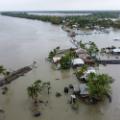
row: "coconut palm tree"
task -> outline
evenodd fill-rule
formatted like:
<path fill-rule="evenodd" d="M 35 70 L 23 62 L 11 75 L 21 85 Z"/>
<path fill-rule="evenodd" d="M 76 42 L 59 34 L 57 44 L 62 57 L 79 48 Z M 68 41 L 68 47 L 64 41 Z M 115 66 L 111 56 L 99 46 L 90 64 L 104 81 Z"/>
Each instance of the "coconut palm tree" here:
<path fill-rule="evenodd" d="M 28 93 L 29 97 L 30 97 L 35 101 L 37 101 L 38 96 L 42 89 L 42 85 L 40 84 L 42 84 L 41 80 L 36 80 L 38 81 L 35 81 L 32 85 L 27 88 Z"/>
<path fill-rule="evenodd" d="M 50 82 L 43 82 L 40 80 L 36 80 L 38 81 L 35 81 L 32 85 L 27 88 L 28 96 L 32 98 L 34 101 L 35 102 L 37 102 L 38 98 L 38 97 L 41 92 L 45 87 L 48 88 L 48 94 L 49 92 L 50 86 Z"/>

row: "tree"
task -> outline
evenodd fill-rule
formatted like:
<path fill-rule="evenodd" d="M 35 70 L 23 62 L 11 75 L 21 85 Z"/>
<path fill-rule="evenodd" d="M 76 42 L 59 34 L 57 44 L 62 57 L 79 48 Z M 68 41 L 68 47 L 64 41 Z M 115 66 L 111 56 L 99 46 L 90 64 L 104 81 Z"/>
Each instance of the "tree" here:
<path fill-rule="evenodd" d="M 43 82 L 40 80 L 36 80 L 38 81 L 35 81 L 32 85 L 27 88 L 28 96 L 32 98 L 36 103 L 38 99 L 38 97 L 41 92 L 45 87 L 48 88 L 48 94 L 49 92 L 50 86 L 50 82 Z"/>
<path fill-rule="evenodd" d="M 58 45 L 56 48 L 49 52 L 49 53 L 48 57 L 51 62 L 52 58 L 56 55 L 57 51 L 59 51 L 60 47 Z"/>
<path fill-rule="evenodd" d="M 111 89 L 110 82 L 112 78 L 106 74 L 97 74 L 99 75 L 92 73 L 88 76 L 88 84 L 87 82 L 89 93 L 90 93 L 90 97 L 93 98 L 97 99 L 98 100 L 102 100 L 107 96 L 105 95 L 109 95 L 111 93 Z"/>
<path fill-rule="evenodd" d="M 69 52 L 68 52 L 61 58 L 60 63 L 62 69 L 69 69 L 71 67 L 71 63 L 72 59 L 73 59 L 78 56 L 76 54 L 74 50 L 75 49 L 70 48 Z"/>
<path fill-rule="evenodd" d="M 81 40 L 80 42 L 79 45 L 80 43 L 80 48 L 85 49 L 86 47 L 84 43 L 83 44 Z"/>
<path fill-rule="evenodd" d="M 84 73 L 87 69 L 88 66 L 87 65 L 83 65 L 80 69 L 76 71 L 76 75 L 79 79 L 83 74 L 84 76 Z"/>
<path fill-rule="evenodd" d="M 27 90 L 29 97 L 30 97 L 35 101 L 37 101 L 38 96 L 42 89 L 42 84 L 41 80 L 36 80 L 38 81 L 35 81 L 32 85 L 27 88 Z"/>
<path fill-rule="evenodd" d="M 5 74 L 6 70 L 1 64 L 0 66 L 0 74 L 3 75 Z"/>
<path fill-rule="evenodd" d="M 68 54 L 66 54 L 61 58 L 60 63 L 62 69 L 69 69 L 71 66 L 71 56 Z"/>
<path fill-rule="evenodd" d="M 87 50 L 90 56 L 95 56 L 96 58 L 96 56 L 99 51 L 98 47 L 97 46 L 94 42 L 89 42 L 89 48 Z"/>

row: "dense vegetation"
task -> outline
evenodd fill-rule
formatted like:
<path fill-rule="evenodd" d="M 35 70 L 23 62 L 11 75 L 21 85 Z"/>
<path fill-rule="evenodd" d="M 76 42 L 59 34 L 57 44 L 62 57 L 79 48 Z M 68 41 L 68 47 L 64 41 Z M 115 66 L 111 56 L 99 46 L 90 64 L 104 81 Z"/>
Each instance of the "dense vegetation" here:
<path fill-rule="evenodd" d="M 71 67 L 72 63 L 72 58 L 73 60 L 76 56 L 76 54 L 74 50 L 72 49 L 70 49 L 68 53 L 64 54 L 64 57 L 63 55 L 60 61 L 61 70 L 62 69 L 69 69 Z"/>
<path fill-rule="evenodd" d="M 118 21 L 114 21 L 110 18 L 119 18 L 119 14 L 120 14 L 119 12 L 94 12 L 91 14 L 84 16 L 65 16 L 67 17 L 59 16 L 45 16 L 35 15 L 29 14 L 25 12 L 3 12 L 2 15 L 4 15 L 16 17 L 26 18 L 31 19 L 40 20 L 48 22 L 51 22 L 53 24 L 62 24 L 62 23 L 70 27 L 72 27 L 72 25 L 77 24 L 78 27 L 83 27 L 81 28 L 89 27 L 90 29 L 94 29 L 94 26 L 107 27 L 111 27 L 120 28 L 120 23 L 119 19 Z"/>
<path fill-rule="evenodd" d="M 49 53 L 48 57 L 49 61 L 52 61 L 53 57 L 55 56 L 57 52 L 60 48 L 59 46 L 55 48 L 51 51 Z"/>
<path fill-rule="evenodd" d="M 10 74 L 10 72 L 5 69 L 4 66 L 0 65 L 0 75 L 2 75 L 6 76 Z"/>
<path fill-rule="evenodd" d="M 86 65 L 82 65 L 84 66 L 80 67 L 80 69 L 76 70 L 76 72 L 75 73 L 77 78 L 79 79 L 83 76 L 85 71 L 87 71 L 88 66 Z"/>
<path fill-rule="evenodd" d="M 97 74 L 91 73 L 88 77 L 88 83 L 87 83 L 89 91 L 91 97 L 96 99 L 99 100 L 104 100 L 105 97 L 109 95 L 110 95 L 111 91 L 111 86 L 110 85 L 112 78 L 106 74 Z"/>
<path fill-rule="evenodd" d="M 44 16 L 34 15 L 28 14 L 25 12 L 6 12 L 1 14 L 4 15 L 15 17 L 25 18 L 29 19 L 40 20 L 47 22 L 51 22 L 53 24 L 61 24 L 62 22 L 62 18 L 61 17 L 53 16 L 52 17 L 48 16 Z"/>
<path fill-rule="evenodd" d="M 80 42 L 79 45 L 80 43 L 80 48 L 85 49 L 90 56 L 96 58 L 97 53 L 98 55 L 99 50 L 97 46 L 94 42 L 89 41 L 88 43 L 83 43 L 81 40 Z"/>

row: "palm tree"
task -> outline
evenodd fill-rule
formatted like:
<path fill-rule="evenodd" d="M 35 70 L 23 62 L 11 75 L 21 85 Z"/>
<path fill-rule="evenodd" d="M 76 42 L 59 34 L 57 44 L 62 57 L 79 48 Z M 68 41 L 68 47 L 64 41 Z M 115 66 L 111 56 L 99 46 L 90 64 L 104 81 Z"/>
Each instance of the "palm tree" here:
<path fill-rule="evenodd" d="M 41 82 L 42 84 L 41 80 L 36 80 L 38 81 L 35 81 L 32 85 L 27 88 L 28 93 L 29 97 L 30 97 L 35 101 L 37 101 L 38 96 L 42 89 L 42 87 Z"/>
<path fill-rule="evenodd" d="M 60 48 L 59 46 L 57 47 L 56 48 L 49 52 L 48 58 L 51 62 L 52 60 L 52 59 L 56 54 L 58 52 Z"/>
<path fill-rule="evenodd" d="M 46 87 L 48 88 L 48 94 L 49 92 L 50 86 L 50 82 L 43 82 L 40 80 L 36 80 L 38 81 L 35 81 L 32 85 L 27 88 L 28 96 L 32 98 L 34 101 L 35 102 L 37 102 L 39 94 L 40 94 L 42 90 Z"/>

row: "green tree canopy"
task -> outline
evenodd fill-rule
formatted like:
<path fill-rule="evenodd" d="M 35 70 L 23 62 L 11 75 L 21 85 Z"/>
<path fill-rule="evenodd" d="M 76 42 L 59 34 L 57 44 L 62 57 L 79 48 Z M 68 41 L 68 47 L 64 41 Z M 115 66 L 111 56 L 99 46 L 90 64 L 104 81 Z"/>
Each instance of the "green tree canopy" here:
<path fill-rule="evenodd" d="M 88 83 L 87 83 L 89 91 L 91 97 L 93 97 L 97 99 L 100 99 L 101 100 L 105 98 L 105 96 L 111 93 L 111 89 L 110 82 L 112 78 L 106 74 L 97 74 L 91 73 L 88 77 Z"/>

